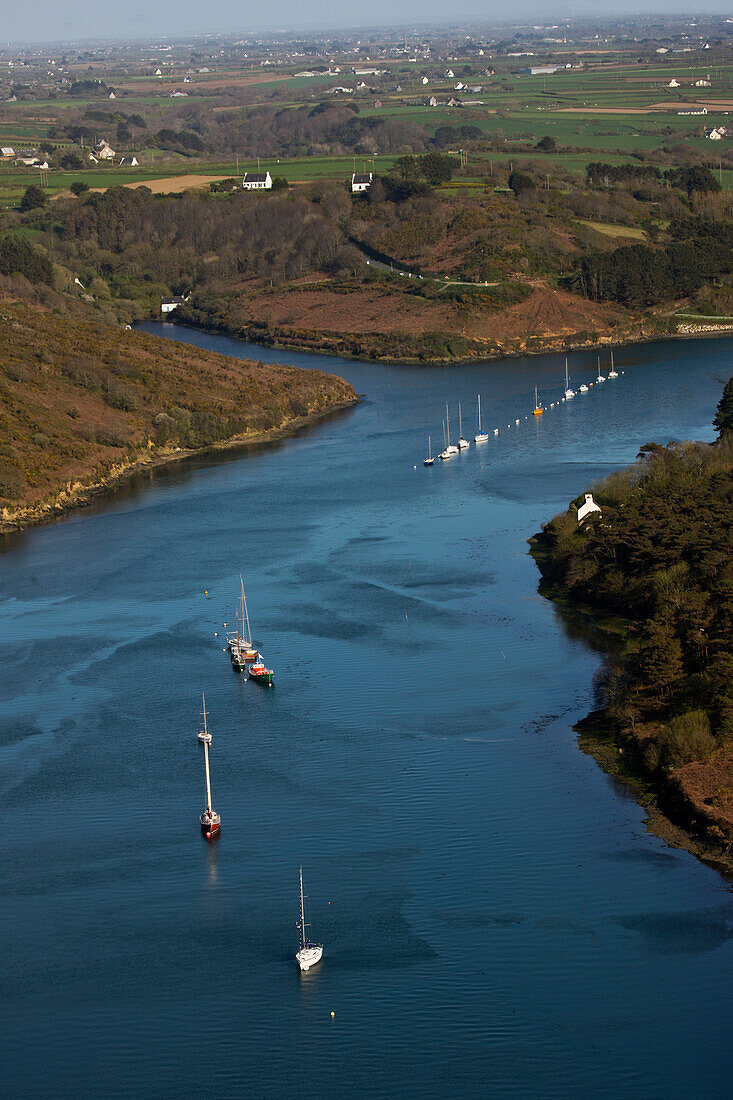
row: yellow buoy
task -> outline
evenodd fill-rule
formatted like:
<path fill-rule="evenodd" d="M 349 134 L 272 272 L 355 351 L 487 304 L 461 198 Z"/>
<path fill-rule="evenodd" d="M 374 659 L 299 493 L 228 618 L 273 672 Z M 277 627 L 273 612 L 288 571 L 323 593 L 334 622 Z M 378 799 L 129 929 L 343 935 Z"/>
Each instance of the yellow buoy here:
<path fill-rule="evenodd" d="M 335 1018 L 335 1012 L 332 1011 L 331 1014 L 331 1018 Z"/>

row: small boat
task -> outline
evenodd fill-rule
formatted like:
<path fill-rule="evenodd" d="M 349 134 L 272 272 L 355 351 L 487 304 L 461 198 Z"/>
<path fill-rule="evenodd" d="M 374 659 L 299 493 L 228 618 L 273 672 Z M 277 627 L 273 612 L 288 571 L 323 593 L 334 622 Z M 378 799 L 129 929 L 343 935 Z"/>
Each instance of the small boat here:
<path fill-rule="evenodd" d="M 543 409 L 539 403 L 538 396 L 538 390 L 535 386 L 535 407 L 533 412 L 534 416 L 539 416 L 543 415 Z"/>
<path fill-rule="evenodd" d="M 611 359 L 611 368 L 608 375 L 608 378 L 618 378 L 618 373 L 614 367 L 613 353 L 612 349 L 610 353 Z"/>
<path fill-rule="evenodd" d="M 458 450 L 469 448 L 470 444 L 462 435 L 462 417 L 461 404 L 459 401 L 459 437 L 457 441 Z"/>
<path fill-rule="evenodd" d="M 207 730 L 207 726 L 204 694 L 202 692 L 203 720 L 203 729 L 200 729 L 197 734 L 197 738 L 201 743 L 211 744 L 212 740 L 211 735 Z"/>
<path fill-rule="evenodd" d="M 444 435 L 444 449 L 439 456 L 442 460 L 446 460 L 454 455 L 459 453 L 458 447 L 450 443 L 450 431 L 448 407 L 446 403 L 446 419 L 443 423 Z"/>
<path fill-rule="evenodd" d="M 564 395 L 565 399 L 572 399 L 575 395 L 575 391 L 572 390 L 569 385 L 568 372 L 568 362 L 566 357 L 565 362 L 565 388 Z"/>
<path fill-rule="evenodd" d="M 298 924 L 299 934 L 299 948 L 296 954 L 296 959 L 302 972 L 308 971 L 313 966 L 322 960 L 323 952 L 323 945 L 315 943 L 308 938 L 307 930 L 310 926 L 305 921 L 303 879 L 301 866 L 300 871 L 300 920 Z"/>
<path fill-rule="evenodd" d="M 431 446 L 431 438 L 429 435 L 429 441 L 428 456 L 424 459 L 423 466 L 432 466 L 434 463 L 434 459 L 432 455 Z"/>
<path fill-rule="evenodd" d="M 595 379 L 596 383 L 601 383 L 605 381 L 605 377 L 601 375 L 600 364 L 600 357 L 599 355 L 597 360 L 598 364 L 597 368 L 598 372 L 596 380 Z"/>
<path fill-rule="evenodd" d="M 476 396 L 478 401 L 477 420 L 477 433 L 474 438 L 474 443 L 480 443 L 488 441 L 489 437 L 488 433 L 483 431 L 481 420 L 481 413 L 480 394 Z"/>
<path fill-rule="evenodd" d="M 494 430 L 494 435 L 498 435 L 499 434 L 499 430 L 500 429 L 496 428 Z"/>
<path fill-rule="evenodd" d="M 258 651 L 256 660 L 249 668 L 249 678 L 254 681 L 267 686 L 273 686 L 274 676 L 273 670 L 267 669 L 261 655 Z"/>
<path fill-rule="evenodd" d="M 582 383 L 579 387 L 579 392 L 582 393 L 586 393 L 589 391 L 589 387 L 586 384 Z"/>
<path fill-rule="evenodd" d="M 220 816 L 212 807 L 209 761 L 209 742 L 204 739 L 205 768 L 206 786 L 206 807 L 204 811 L 200 816 L 201 831 L 207 840 L 211 840 L 219 834 L 221 826 L 221 820 Z"/>

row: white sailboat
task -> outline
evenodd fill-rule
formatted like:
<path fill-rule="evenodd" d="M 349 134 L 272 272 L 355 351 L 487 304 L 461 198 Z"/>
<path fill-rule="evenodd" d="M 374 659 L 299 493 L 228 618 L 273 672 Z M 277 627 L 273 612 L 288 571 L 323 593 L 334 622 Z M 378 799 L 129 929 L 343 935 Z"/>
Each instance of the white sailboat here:
<path fill-rule="evenodd" d="M 200 820 L 201 830 L 206 839 L 210 840 L 219 834 L 221 825 L 221 817 L 212 807 L 209 760 L 209 742 L 204 741 L 205 768 L 206 788 L 206 807 L 204 811 L 200 816 Z"/>
<path fill-rule="evenodd" d="M 440 453 L 439 457 L 443 460 L 448 459 L 454 455 L 459 453 L 458 447 L 450 443 L 450 429 L 448 405 L 446 403 L 446 421 L 444 422 L 445 442 L 444 450 Z"/>
<path fill-rule="evenodd" d="M 568 370 L 568 361 L 566 357 L 565 362 L 565 389 L 564 393 L 565 399 L 572 399 L 575 395 L 575 391 L 572 390 L 569 385 Z"/>
<path fill-rule="evenodd" d="M 601 383 L 605 381 L 605 377 L 601 375 L 600 362 L 600 355 L 597 358 L 598 367 L 597 365 L 597 374 L 596 383 Z"/>
<path fill-rule="evenodd" d="M 423 466 L 432 466 L 434 463 L 434 459 L 432 455 L 431 446 L 431 438 L 429 434 L 429 439 L 428 456 L 424 459 Z"/>
<path fill-rule="evenodd" d="M 257 649 L 252 645 L 251 632 L 242 575 L 240 575 L 240 594 L 241 608 L 236 614 L 236 633 L 227 635 L 227 639 L 231 660 L 235 669 L 243 672 L 246 668 L 246 662 L 257 660 Z"/>
<path fill-rule="evenodd" d="M 321 960 L 323 953 L 323 945 L 315 943 L 308 938 L 307 931 L 309 925 L 305 923 L 303 877 L 301 865 L 300 870 L 300 920 L 298 925 L 299 931 L 299 948 L 295 956 L 301 971 L 307 971 Z"/>
<path fill-rule="evenodd" d="M 481 420 L 481 412 L 480 393 L 477 397 L 478 406 L 477 413 L 477 433 L 474 438 L 474 443 L 480 443 L 488 441 L 489 437 L 488 433 L 483 431 Z"/>
<path fill-rule="evenodd" d="M 200 729 L 197 734 L 197 738 L 201 743 L 211 744 L 212 739 L 207 727 L 205 704 L 205 697 L 202 692 L 203 722 L 203 729 Z"/>
<path fill-rule="evenodd" d="M 614 378 L 618 377 L 618 373 L 615 369 L 614 366 L 613 353 L 612 349 L 610 353 L 611 361 L 611 367 L 608 376 L 610 378 Z"/>
<path fill-rule="evenodd" d="M 462 436 L 462 415 L 461 404 L 459 401 L 459 436 L 457 444 L 459 450 L 469 448 L 470 444 L 469 441 Z"/>
<path fill-rule="evenodd" d="M 585 383 L 581 383 L 579 387 L 579 392 L 581 393 L 585 393 L 589 392 L 589 387 Z"/>

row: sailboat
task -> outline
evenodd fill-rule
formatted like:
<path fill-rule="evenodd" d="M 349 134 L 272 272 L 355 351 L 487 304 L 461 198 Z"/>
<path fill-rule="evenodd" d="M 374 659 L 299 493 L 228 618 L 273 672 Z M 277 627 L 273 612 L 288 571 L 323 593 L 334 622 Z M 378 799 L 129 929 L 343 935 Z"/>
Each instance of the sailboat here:
<path fill-rule="evenodd" d="M 568 361 L 566 357 L 565 362 L 565 388 L 564 395 L 566 400 L 574 397 L 576 392 L 572 390 L 569 385 L 568 372 Z"/>
<path fill-rule="evenodd" d="M 446 403 L 446 421 L 444 422 L 445 440 L 444 450 L 440 453 L 439 457 L 443 460 L 448 459 L 459 452 L 458 447 L 450 443 L 450 430 L 448 406 Z"/>
<path fill-rule="evenodd" d="M 539 403 L 538 396 L 538 389 L 539 388 L 535 387 L 535 401 L 534 416 L 539 416 L 543 415 L 543 409 Z"/>
<path fill-rule="evenodd" d="M 579 387 L 579 392 L 581 393 L 585 393 L 589 392 L 589 387 L 585 383 L 581 383 Z"/>
<path fill-rule="evenodd" d="M 470 444 L 462 435 L 462 417 L 461 404 L 459 401 L 459 436 L 457 444 L 459 450 L 469 448 Z"/>
<path fill-rule="evenodd" d="M 200 816 L 201 831 L 208 841 L 219 834 L 221 826 L 221 820 L 220 816 L 212 807 L 209 760 L 209 742 L 204 739 L 205 770 L 206 784 L 206 807 L 204 811 Z"/>
<path fill-rule="evenodd" d="M 274 676 L 274 672 L 266 667 L 261 654 L 257 652 L 255 662 L 249 666 L 249 678 L 266 686 L 273 686 Z"/>
<path fill-rule="evenodd" d="M 197 738 L 201 743 L 211 744 L 212 740 L 211 735 L 208 731 L 207 726 L 205 704 L 205 697 L 202 692 L 203 720 L 203 729 L 200 729 L 197 734 Z"/>
<path fill-rule="evenodd" d="M 489 437 L 488 433 L 483 431 L 481 421 L 481 414 L 480 393 L 477 397 L 478 404 L 477 413 L 477 433 L 474 438 L 474 442 L 477 443 L 488 441 Z"/>
<path fill-rule="evenodd" d="M 600 364 L 600 355 L 597 359 L 598 364 L 597 369 L 598 373 L 597 374 L 596 383 L 601 383 L 605 381 L 605 377 L 601 375 Z"/>
<path fill-rule="evenodd" d="M 300 870 L 300 920 L 298 925 L 299 933 L 299 948 L 295 956 L 301 971 L 307 971 L 321 960 L 323 953 L 323 945 L 312 942 L 307 935 L 308 926 L 305 921 L 303 879 L 301 865 Z"/>
<path fill-rule="evenodd" d="M 432 455 L 431 446 L 431 438 L 429 434 L 429 440 L 428 455 L 423 461 L 424 466 L 432 466 L 434 463 L 434 459 Z"/>
<path fill-rule="evenodd" d="M 257 650 L 252 644 L 250 627 L 242 577 L 240 574 L 240 588 L 241 610 L 236 613 L 236 633 L 226 635 L 232 664 L 236 670 L 243 672 L 246 668 L 246 662 L 253 661 L 257 658 Z M 240 624 L 242 632 L 240 634 Z"/>
<path fill-rule="evenodd" d="M 618 373 L 615 369 L 614 366 L 613 353 L 612 349 L 610 353 L 611 361 L 611 368 L 608 375 L 609 378 L 614 378 L 618 377 Z"/>

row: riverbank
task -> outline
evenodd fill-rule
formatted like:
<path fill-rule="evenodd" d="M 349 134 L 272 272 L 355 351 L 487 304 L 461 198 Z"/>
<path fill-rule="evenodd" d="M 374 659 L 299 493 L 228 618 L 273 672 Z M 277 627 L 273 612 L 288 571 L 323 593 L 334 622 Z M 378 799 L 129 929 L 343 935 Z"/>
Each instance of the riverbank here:
<path fill-rule="evenodd" d="M 113 466 L 105 477 L 87 482 L 76 482 L 43 502 L 13 511 L 5 507 L 0 515 L 0 536 L 5 536 L 60 519 L 103 498 L 112 496 L 136 475 L 142 473 L 152 473 L 162 468 L 194 458 L 204 458 L 208 455 L 228 453 L 233 457 L 238 453 L 246 453 L 251 447 L 264 446 L 291 437 L 316 424 L 351 408 L 360 402 L 361 398 L 355 396 L 353 400 L 347 401 L 304 417 L 295 418 L 283 425 L 268 431 L 245 434 L 199 448 L 174 448 L 153 453 L 147 449 L 132 460 Z"/>
<path fill-rule="evenodd" d="M 502 340 L 486 335 L 479 337 L 458 329 L 420 333 L 408 332 L 338 332 L 268 324 L 259 319 L 242 323 L 229 317 L 186 306 L 165 318 L 170 323 L 256 344 L 277 350 L 335 357 L 353 361 L 366 361 L 407 366 L 424 365 L 428 366 L 467 365 L 478 362 L 506 360 L 549 354 L 567 354 L 578 351 L 607 351 L 653 343 L 663 340 L 708 338 L 730 335 L 733 328 L 729 323 L 676 324 L 673 317 L 653 315 L 590 334 L 587 329 L 543 335 L 522 333 L 514 337 L 502 329 Z M 492 318 L 488 316 L 484 323 L 489 333 Z M 511 309 L 519 314 L 521 305 Z"/>
<path fill-rule="evenodd" d="M 57 309 L 15 300 L 0 301 L 0 336 L 3 347 L 0 381 L 0 532 L 17 530 L 63 514 L 111 490 L 140 471 L 213 450 L 230 449 L 281 437 L 357 401 L 353 388 L 341 378 L 321 370 L 255 362 L 103 324 L 82 308 Z"/>

